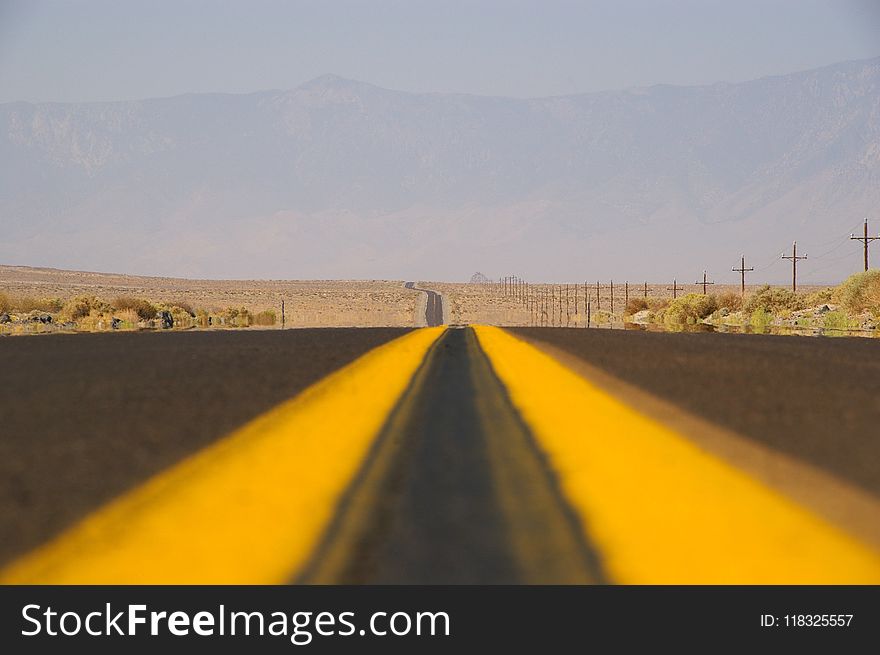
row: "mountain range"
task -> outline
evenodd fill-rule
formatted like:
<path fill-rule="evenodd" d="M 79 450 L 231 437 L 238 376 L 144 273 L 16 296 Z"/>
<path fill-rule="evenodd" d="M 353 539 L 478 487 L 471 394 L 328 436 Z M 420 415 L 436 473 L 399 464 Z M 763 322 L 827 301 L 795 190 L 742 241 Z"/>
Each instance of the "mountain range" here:
<path fill-rule="evenodd" d="M 779 256 L 794 242 L 811 257 L 798 270 L 803 282 L 832 282 L 860 268 L 859 244 L 847 238 L 869 216 L 872 234 L 880 231 L 880 57 L 742 83 L 685 87 L 664 85 L 598 93 L 528 99 L 395 91 L 326 74 L 294 89 L 243 94 L 196 94 L 128 102 L 0 104 L 0 263 L 194 277 L 247 278 L 362 278 L 467 280 L 477 269 L 492 277 L 514 273 L 533 280 L 695 280 L 705 270 L 720 281 L 736 279 L 730 269 L 742 255 L 757 269 L 751 281 L 785 281 L 791 269 Z"/>

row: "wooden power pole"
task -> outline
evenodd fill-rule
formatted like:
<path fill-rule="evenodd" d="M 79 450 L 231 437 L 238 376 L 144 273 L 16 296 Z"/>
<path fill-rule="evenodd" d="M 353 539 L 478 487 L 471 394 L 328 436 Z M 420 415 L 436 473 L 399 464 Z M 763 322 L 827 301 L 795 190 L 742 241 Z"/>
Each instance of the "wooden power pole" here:
<path fill-rule="evenodd" d="M 702 281 L 698 281 L 694 284 L 702 285 L 703 289 L 703 295 L 707 295 L 707 287 L 710 285 L 715 285 L 714 281 L 711 282 L 707 280 L 707 273 L 704 269 Z"/>
<path fill-rule="evenodd" d="M 671 287 L 667 287 L 667 290 L 671 290 L 673 293 L 673 299 L 675 300 L 677 297 L 677 292 L 685 289 L 684 288 L 677 285 L 677 282 L 674 278 L 673 282 L 673 286 Z"/>
<path fill-rule="evenodd" d="M 792 254 L 788 255 L 782 254 L 782 259 L 787 259 L 792 261 L 792 291 L 796 293 L 797 287 L 797 279 L 796 274 L 798 261 L 807 259 L 807 255 L 797 256 L 797 246 L 796 241 L 793 244 Z"/>
<path fill-rule="evenodd" d="M 744 298 L 745 290 L 745 276 L 746 272 L 750 272 L 755 271 L 753 267 L 746 268 L 745 264 L 744 255 L 741 255 L 741 264 L 740 268 L 733 267 L 732 271 L 741 273 L 741 294 Z"/>
<path fill-rule="evenodd" d="M 880 239 L 880 236 L 869 237 L 868 232 L 868 219 L 865 217 L 864 224 L 864 229 L 863 236 L 857 236 L 854 234 L 849 235 L 851 240 L 863 241 L 864 257 L 864 270 L 868 271 L 869 267 L 868 250 L 868 246 L 872 241 Z"/>

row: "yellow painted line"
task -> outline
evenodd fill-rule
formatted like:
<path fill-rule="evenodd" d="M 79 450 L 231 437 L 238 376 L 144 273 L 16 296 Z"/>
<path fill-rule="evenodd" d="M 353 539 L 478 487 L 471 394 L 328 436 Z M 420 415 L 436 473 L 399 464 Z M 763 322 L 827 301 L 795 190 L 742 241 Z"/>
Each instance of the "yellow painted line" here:
<path fill-rule="evenodd" d="M 495 327 L 476 327 L 480 343 L 557 476 L 565 497 L 580 517 L 587 537 L 599 551 L 605 569 L 613 581 L 630 584 L 880 584 L 880 553 L 729 464 L 703 450 L 679 434 L 612 397 L 538 349 Z"/>
<path fill-rule="evenodd" d="M 384 422 L 444 327 L 416 330 L 371 351 L 212 446 L 187 459 L 92 514 L 58 538 L 0 571 L 1 584 L 267 584 L 287 582 L 307 560 L 335 512 L 340 498 L 356 474 Z"/>

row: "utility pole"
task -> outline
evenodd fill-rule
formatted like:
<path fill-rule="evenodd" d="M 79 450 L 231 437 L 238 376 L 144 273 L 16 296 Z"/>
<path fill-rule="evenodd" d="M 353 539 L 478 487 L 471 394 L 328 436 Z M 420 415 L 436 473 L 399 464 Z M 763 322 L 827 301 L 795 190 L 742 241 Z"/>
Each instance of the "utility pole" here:
<path fill-rule="evenodd" d="M 612 315 L 614 311 L 614 291 L 613 278 L 610 282 L 610 311 Z"/>
<path fill-rule="evenodd" d="M 544 303 L 545 309 L 545 325 L 549 327 L 552 323 L 551 322 L 552 315 L 551 310 L 550 299 L 550 289 L 545 288 L 544 293 L 545 299 Z"/>
<path fill-rule="evenodd" d="M 600 297 L 600 285 L 598 280 L 596 283 L 597 305 L 597 310 L 600 310 L 601 306 Z"/>
<path fill-rule="evenodd" d="M 865 217 L 864 224 L 864 229 L 863 236 L 856 236 L 853 234 L 849 235 L 851 240 L 863 241 L 864 251 L 864 270 L 868 271 L 869 267 L 868 252 L 868 247 L 870 242 L 880 239 L 880 236 L 868 237 L 868 219 Z"/>
<path fill-rule="evenodd" d="M 537 303 L 538 319 L 538 323 L 540 323 L 542 328 L 544 325 L 544 293 L 543 289 L 538 291 L 538 297 L 535 299 Z"/>
<path fill-rule="evenodd" d="M 707 273 L 704 269 L 702 281 L 698 281 L 694 284 L 702 285 L 703 289 L 703 295 L 707 295 L 707 286 L 716 284 L 713 282 L 707 281 Z"/>
<path fill-rule="evenodd" d="M 545 321 L 545 325 L 549 327 L 551 324 L 551 316 L 550 293 L 550 289 L 546 288 L 544 290 L 544 299 Z"/>
<path fill-rule="evenodd" d="M 533 326 L 538 326 L 538 314 L 537 293 L 533 289 L 530 301 L 530 306 L 532 317 L 532 322 Z"/>
<path fill-rule="evenodd" d="M 741 294 L 744 298 L 745 290 L 745 273 L 754 271 L 754 267 L 746 268 L 745 264 L 744 255 L 741 255 L 741 264 L 740 268 L 732 267 L 732 272 L 741 272 Z"/>
<path fill-rule="evenodd" d="M 545 318 L 546 296 L 545 292 L 546 290 L 542 288 L 540 292 L 540 321 L 541 327 L 545 327 Z"/>
<path fill-rule="evenodd" d="M 643 291 L 645 301 L 646 300 L 648 296 L 648 285 L 647 281 L 645 281 Z"/>
<path fill-rule="evenodd" d="M 675 300 L 677 297 L 677 292 L 683 290 L 684 290 L 684 288 L 677 285 L 677 281 L 674 279 L 672 287 L 667 287 L 667 290 L 671 290 L 673 293 L 673 299 Z"/>
<path fill-rule="evenodd" d="M 797 256 L 797 246 L 796 241 L 793 244 L 792 255 L 788 256 L 783 253 L 781 256 L 782 259 L 787 259 L 792 261 L 792 291 L 796 292 L 797 288 L 796 275 L 798 261 L 807 259 L 807 255 Z"/>
<path fill-rule="evenodd" d="M 583 286 L 584 292 L 584 300 L 585 312 L 587 312 L 587 322 L 585 327 L 589 327 L 589 305 L 590 301 L 587 282 L 585 281 Z"/>
<path fill-rule="evenodd" d="M 562 288 L 561 284 L 558 288 L 559 294 L 558 293 L 559 301 L 559 322 L 558 324 L 561 328 L 562 324 L 563 309 L 562 300 Z"/>
<path fill-rule="evenodd" d="M 283 298 L 281 301 L 281 326 L 283 330 L 285 326 L 285 302 Z"/>
<path fill-rule="evenodd" d="M 625 281 L 625 307 L 628 305 L 629 299 L 628 281 Z"/>
<path fill-rule="evenodd" d="M 570 322 L 570 315 L 571 317 L 570 311 L 569 290 L 569 286 L 567 283 L 565 286 L 565 299 L 566 321 L 566 327 L 568 327 Z"/>

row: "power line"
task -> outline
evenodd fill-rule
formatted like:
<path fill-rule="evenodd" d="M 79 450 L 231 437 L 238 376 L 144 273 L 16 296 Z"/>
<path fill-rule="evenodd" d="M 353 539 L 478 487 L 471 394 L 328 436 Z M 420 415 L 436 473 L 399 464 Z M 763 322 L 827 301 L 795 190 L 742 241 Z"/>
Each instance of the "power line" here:
<path fill-rule="evenodd" d="M 861 225 L 862 221 L 858 221 L 844 229 L 844 232 L 840 233 L 836 236 L 824 241 L 813 244 L 817 249 L 822 248 L 830 244 L 834 244 L 841 240 L 846 241 L 849 235 L 857 229 Z"/>
<path fill-rule="evenodd" d="M 815 278 L 816 274 L 829 269 L 839 262 L 845 260 L 850 259 L 853 255 L 857 255 L 862 248 L 856 248 L 846 252 L 838 257 L 824 261 L 822 266 L 817 268 L 811 268 L 809 272 L 802 275 L 802 279 L 808 279 Z"/>

